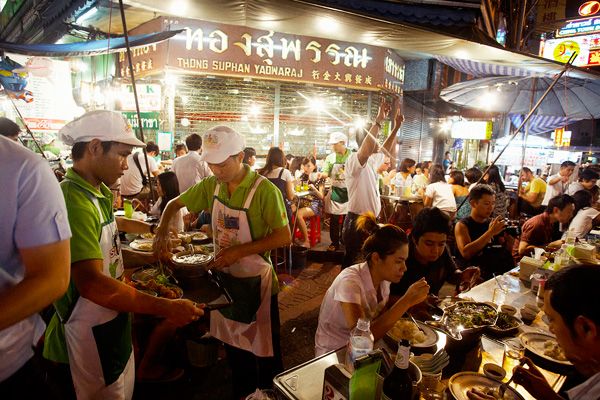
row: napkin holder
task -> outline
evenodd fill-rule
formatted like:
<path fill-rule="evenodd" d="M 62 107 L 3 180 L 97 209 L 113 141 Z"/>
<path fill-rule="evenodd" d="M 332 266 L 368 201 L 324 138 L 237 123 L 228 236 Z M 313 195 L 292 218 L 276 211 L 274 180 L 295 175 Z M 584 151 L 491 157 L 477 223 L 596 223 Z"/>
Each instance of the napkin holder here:
<path fill-rule="evenodd" d="M 528 256 L 524 256 L 520 262 L 519 279 L 529 284 L 531 282 L 530 277 L 533 273 L 542 268 L 544 264 L 544 260 L 538 260 Z"/>

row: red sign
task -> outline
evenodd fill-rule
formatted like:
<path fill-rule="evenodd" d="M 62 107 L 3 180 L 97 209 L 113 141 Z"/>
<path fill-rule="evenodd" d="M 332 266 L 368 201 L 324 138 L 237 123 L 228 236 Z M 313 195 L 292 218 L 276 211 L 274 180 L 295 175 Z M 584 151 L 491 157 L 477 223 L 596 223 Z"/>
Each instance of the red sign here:
<path fill-rule="evenodd" d="M 30 129 L 30 130 L 35 131 L 57 131 L 61 129 L 68 121 L 64 120 L 51 119 L 39 118 L 25 118 L 25 121 Z"/>
<path fill-rule="evenodd" d="M 579 7 L 578 11 L 580 16 L 586 17 L 591 16 L 597 14 L 600 10 L 600 2 L 595 0 L 591 0 L 593 1 L 588 1 L 584 3 Z"/>

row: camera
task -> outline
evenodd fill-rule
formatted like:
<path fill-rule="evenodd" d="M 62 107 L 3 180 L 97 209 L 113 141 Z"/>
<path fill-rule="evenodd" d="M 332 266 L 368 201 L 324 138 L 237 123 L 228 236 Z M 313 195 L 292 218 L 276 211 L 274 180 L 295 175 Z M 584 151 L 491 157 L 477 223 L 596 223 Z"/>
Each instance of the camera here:
<path fill-rule="evenodd" d="M 504 232 L 505 232 L 511 236 L 516 237 L 518 237 L 521 233 L 521 228 L 518 220 L 515 220 L 505 219 L 505 222 L 506 226 L 504 230 Z"/>

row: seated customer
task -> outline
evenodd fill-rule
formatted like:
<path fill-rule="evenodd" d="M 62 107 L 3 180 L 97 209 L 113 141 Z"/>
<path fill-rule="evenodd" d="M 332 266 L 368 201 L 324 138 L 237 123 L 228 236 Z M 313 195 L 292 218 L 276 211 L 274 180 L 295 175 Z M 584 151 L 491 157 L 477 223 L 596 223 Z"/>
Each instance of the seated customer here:
<path fill-rule="evenodd" d="M 527 182 L 527 185 L 519 191 L 519 210 L 524 213 L 531 215 L 536 215 L 541 213 L 544 209 L 541 204 L 546 192 L 546 182 L 540 178 L 535 176 L 529 168 L 523 166 L 521 173 L 521 179 L 523 182 Z"/>
<path fill-rule="evenodd" d="M 568 224 L 573 215 L 574 209 L 574 201 L 573 197 L 563 194 L 554 197 L 550 200 L 546 209 L 543 213 L 533 217 L 523 224 L 520 241 L 516 241 L 513 250 L 513 256 L 515 261 L 519 261 L 524 255 L 529 255 L 535 247 L 560 247 L 562 240 L 552 241 L 554 226 L 557 223 Z"/>
<path fill-rule="evenodd" d="M 426 299 L 429 287 L 424 278 L 411 285 L 403 296 L 386 311 L 382 312 L 387 303 L 390 290 L 390 282 L 399 282 L 406 269 L 405 262 L 408 257 L 408 239 L 404 231 L 393 225 L 388 224 L 380 227 L 372 213 L 359 216 L 356 222 L 357 229 L 371 233 L 363 244 L 362 251 L 366 258 L 365 262 L 353 265 L 343 270 L 336 278 L 326 293 L 320 309 L 318 326 L 315 337 L 315 352 L 318 356 L 330 351 L 339 349 L 347 344 L 351 331 L 355 326 L 359 318 L 367 318 L 371 320 L 371 331 L 376 341 L 380 339 L 410 307 L 419 303 Z"/>
<path fill-rule="evenodd" d="M 479 276 L 478 268 L 470 268 L 463 271 L 459 270 L 453 260 L 447 247 L 447 238 L 451 231 L 449 217 L 438 208 L 424 208 L 416 216 L 413 229 L 409 238 L 409 254 L 405 264 L 407 269 L 401 281 L 390 286 L 390 296 L 392 300 L 403 295 L 413 283 L 425 278 L 430 287 L 430 294 L 437 295 L 446 281 L 453 283 L 460 283 L 459 290 L 465 290 L 472 286 L 471 281 L 475 282 Z"/>
<path fill-rule="evenodd" d="M 562 269 L 551 276 L 546 283 L 546 290 L 544 296 L 544 310 L 549 320 L 550 331 L 555 334 L 557 343 L 563 350 L 566 357 L 584 377 L 588 378 L 585 382 L 567 391 L 568 400 L 596 400 L 600 398 L 600 333 L 600 313 L 597 305 L 600 300 L 600 293 L 597 285 L 600 280 L 600 267 L 596 266 L 577 265 Z M 542 374 L 532 363 L 529 359 L 524 358 L 525 366 L 517 366 L 514 371 L 514 383 L 521 385 L 537 400 L 563 400 L 561 396 L 555 393 Z"/>
<path fill-rule="evenodd" d="M 504 247 L 504 241 L 500 236 L 506 227 L 504 220 L 501 216 L 489 220 L 494 210 L 495 200 L 495 192 L 488 184 L 478 184 L 470 191 L 469 200 L 471 207 L 471 212 L 469 216 L 459 221 L 455 227 L 456 246 L 465 265 L 473 265 L 478 266 L 484 279 L 490 279 L 494 273 L 501 274 L 513 268 L 514 264 L 509 250 Z"/>
<path fill-rule="evenodd" d="M 462 171 L 455 170 L 450 173 L 450 176 L 448 182 L 452 187 L 452 189 L 457 207 L 457 211 L 456 218 L 459 220 L 466 217 L 470 214 L 470 206 L 468 202 L 462 204 L 464 200 L 468 198 L 469 193 L 469 189 L 465 185 L 464 175 Z"/>
<path fill-rule="evenodd" d="M 600 176 L 597 172 L 590 168 L 587 168 L 580 171 L 578 181 L 570 184 L 567 190 L 567 194 L 572 195 L 581 190 L 590 190 L 595 187 Z"/>
<path fill-rule="evenodd" d="M 593 197 L 589 190 L 581 190 L 572 195 L 575 203 L 575 208 L 574 212 L 575 216 L 570 223 L 568 231 L 572 231 L 576 238 L 584 239 L 594 226 L 600 223 L 600 211 L 592 207 L 593 201 Z M 562 238 L 564 241 L 566 238 L 567 232 L 566 231 Z"/>

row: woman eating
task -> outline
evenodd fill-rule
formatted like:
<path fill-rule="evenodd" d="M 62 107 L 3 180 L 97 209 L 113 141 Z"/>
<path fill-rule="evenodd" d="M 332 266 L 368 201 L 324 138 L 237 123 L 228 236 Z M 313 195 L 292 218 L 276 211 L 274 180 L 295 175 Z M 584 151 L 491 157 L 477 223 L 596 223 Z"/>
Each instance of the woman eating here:
<path fill-rule="evenodd" d="M 302 174 L 299 179 L 300 183 L 308 185 L 309 194 L 301 199 L 300 208 L 297 214 L 297 224 L 302 235 L 302 241 L 296 243 L 300 246 L 310 248 L 310 243 L 308 239 L 308 232 L 305 219 L 315 216 L 321 216 L 323 211 L 324 188 L 323 179 L 320 179 L 316 170 L 316 161 L 314 157 L 305 157 L 302 162 Z"/>
<path fill-rule="evenodd" d="M 382 338 L 395 324 L 409 308 L 425 300 L 429 291 L 429 286 L 424 278 L 412 284 L 400 299 L 383 312 L 389 297 L 391 282 L 398 283 L 406 270 L 405 262 L 408 257 L 409 246 L 407 236 L 403 230 L 391 224 L 379 226 L 373 214 L 368 213 L 359 217 L 357 221 L 357 229 L 370 234 L 363 245 L 362 251 L 366 261 L 344 269 L 336 278 L 326 293 L 320 309 L 318 328 L 315 337 L 315 350 L 316 356 L 338 349 L 347 344 L 351 331 L 355 326 L 359 318 L 367 318 L 371 320 L 371 331 L 375 340 Z"/>

